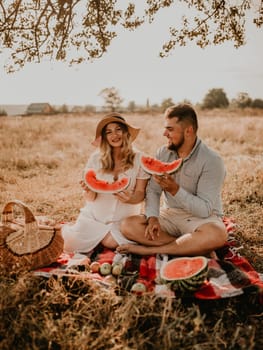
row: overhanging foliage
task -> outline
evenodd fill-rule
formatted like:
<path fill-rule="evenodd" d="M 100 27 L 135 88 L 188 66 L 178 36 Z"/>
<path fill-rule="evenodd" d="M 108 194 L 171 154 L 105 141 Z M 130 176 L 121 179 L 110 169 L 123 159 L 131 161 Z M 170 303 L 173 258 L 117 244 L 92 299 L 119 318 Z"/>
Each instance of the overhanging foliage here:
<path fill-rule="evenodd" d="M 121 28 L 125 30 L 134 30 L 145 23 L 153 22 L 157 14 L 166 8 L 176 13 L 181 12 L 187 13 L 187 8 L 194 10 L 194 18 L 182 14 L 182 22 L 171 24 L 168 40 L 164 44 L 159 56 L 164 57 L 172 53 L 176 46 L 184 46 L 190 41 L 203 48 L 209 45 L 217 45 L 227 41 L 232 41 L 237 48 L 245 44 L 245 25 L 249 11 L 254 10 L 254 16 L 253 20 L 256 26 L 261 27 L 263 22 L 263 0 L 245 0 L 241 1 L 221 0 L 206 1 L 198 0 L 146 0 L 142 2 L 132 1 L 124 5 L 123 1 L 111 0 L 22 0 L 0 1 L 0 44 L 2 49 L 1 53 L 7 52 L 9 59 L 6 68 L 9 72 L 22 67 L 28 62 L 39 62 L 45 58 L 66 61 L 70 63 L 80 63 L 84 61 L 101 57 L 108 49 L 112 41 L 117 35 Z M 138 7 L 142 10 L 138 15 Z"/>

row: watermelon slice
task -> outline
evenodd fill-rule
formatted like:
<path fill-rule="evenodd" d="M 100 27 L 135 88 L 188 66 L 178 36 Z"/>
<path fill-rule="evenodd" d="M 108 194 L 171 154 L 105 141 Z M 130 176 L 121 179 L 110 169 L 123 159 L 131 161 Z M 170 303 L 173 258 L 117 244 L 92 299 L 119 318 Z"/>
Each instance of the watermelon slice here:
<path fill-rule="evenodd" d="M 97 178 L 97 175 L 95 170 L 93 169 L 89 169 L 84 175 L 84 181 L 88 188 L 93 191 L 99 193 L 107 193 L 111 194 L 120 192 L 126 189 L 130 183 L 130 179 L 127 177 L 123 177 L 115 181 L 111 182 L 100 179 Z"/>
<path fill-rule="evenodd" d="M 145 172 L 149 173 L 150 174 L 161 175 L 164 173 L 172 173 L 178 170 L 182 164 L 183 160 L 182 158 L 177 159 L 172 162 L 169 163 L 163 162 L 157 159 L 151 157 L 145 156 L 141 156 L 141 165 Z"/>
<path fill-rule="evenodd" d="M 182 292 L 193 292 L 200 288 L 205 281 L 207 277 L 208 267 L 208 261 L 206 257 L 202 256 L 198 256 L 194 257 L 185 257 L 177 258 L 170 260 L 161 267 L 160 274 L 161 281 L 164 283 L 169 284 L 172 290 L 178 290 Z"/>

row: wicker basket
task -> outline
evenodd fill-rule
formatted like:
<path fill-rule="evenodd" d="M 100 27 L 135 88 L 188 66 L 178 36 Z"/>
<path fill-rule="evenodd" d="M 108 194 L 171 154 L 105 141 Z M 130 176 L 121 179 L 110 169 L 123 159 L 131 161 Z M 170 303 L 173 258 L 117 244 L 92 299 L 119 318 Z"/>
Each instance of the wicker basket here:
<path fill-rule="evenodd" d="M 2 213 L 2 221 L 0 224 L 0 268 L 7 271 L 30 270 L 45 266 L 46 266 L 56 261 L 63 251 L 64 242 L 61 233 L 60 228 L 54 226 L 44 225 L 39 225 L 35 217 L 27 205 L 18 200 L 14 200 L 7 203 L 4 207 Z M 24 220 L 15 219 L 14 206 L 18 206 L 23 212 Z"/>

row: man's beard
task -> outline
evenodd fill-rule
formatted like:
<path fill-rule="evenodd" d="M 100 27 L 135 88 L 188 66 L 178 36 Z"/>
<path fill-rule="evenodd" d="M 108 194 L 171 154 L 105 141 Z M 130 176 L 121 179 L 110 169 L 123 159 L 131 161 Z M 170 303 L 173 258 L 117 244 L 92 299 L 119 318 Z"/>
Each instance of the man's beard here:
<path fill-rule="evenodd" d="M 180 140 L 179 140 L 177 144 L 172 143 L 168 145 L 168 149 L 173 151 L 178 152 L 181 146 L 184 144 L 185 140 L 184 136 L 182 136 Z"/>

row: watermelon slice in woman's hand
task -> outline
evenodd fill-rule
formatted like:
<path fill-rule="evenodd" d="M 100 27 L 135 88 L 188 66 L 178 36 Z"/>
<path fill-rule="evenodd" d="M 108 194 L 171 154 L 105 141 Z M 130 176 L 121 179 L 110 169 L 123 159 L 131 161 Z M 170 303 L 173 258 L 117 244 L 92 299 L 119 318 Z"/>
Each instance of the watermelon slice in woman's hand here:
<path fill-rule="evenodd" d="M 111 193 L 111 194 L 120 192 L 125 190 L 128 186 L 131 180 L 127 177 L 122 177 L 115 181 L 111 182 L 102 179 L 98 179 L 97 176 L 96 171 L 93 169 L 89 169 L 84 175 L 84 181 L 87 186 L 91 191 L 99 193 Z"/>

